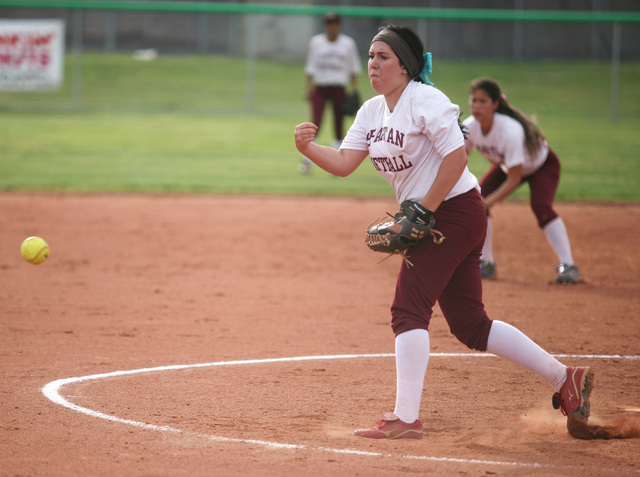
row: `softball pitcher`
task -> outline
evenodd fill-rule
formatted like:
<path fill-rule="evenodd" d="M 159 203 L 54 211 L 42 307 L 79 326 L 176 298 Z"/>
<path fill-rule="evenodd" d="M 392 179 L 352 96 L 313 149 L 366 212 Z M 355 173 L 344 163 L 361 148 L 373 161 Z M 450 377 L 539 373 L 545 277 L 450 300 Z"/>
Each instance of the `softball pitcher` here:
<path fill-rule="evenodd" d="M 424 380 L 430 353 L 429 325 L 434 305 L 438 302 L 452 333 L 469 348 L 490 352 L 521 365 L 543 378 L 556 390 L 552 403 L 570 418 L 585 422 L 589 415 L 589 399 L 593 378 L 590 367 L 566 367 L 512 325 L 488 317 L 483 306 L 480 261 L 487 220 L 476 177 L 468 171 L 463 136 L 458 122 L 459 108 L 429 82 L 431 58 L 414 32 L 405 26 L 383 27 L 373 39 L 369 50 L 368 73 L 372 87 L 378 95 L 362 105 L 339 150 L 313 143 L 317 128 L 313 123 L 303 123 L 295 127 L 295 145 L 300 152 L 329 173 L 341 176 L 350 175 L 369 155 L 374 166 L 393 188 L 403 210 L 394 217 L 397 223 L 386 229 L 379 243 L 411 243 L 402 254 L 407 260 L 401 262 L 391 311 L 396 353 L 396 399 L 394 412 L 386 412 L 376 427 L 355 430 L 355 436 L 379 439 L 422 439 L 423 429 L 419 415 Z M 436 227 L 445 240 L 437 241 L 412 232 Z M 399 229 L 408 230 L 407 237 L 400 236 Z"/>
<path fill-rule="evenodd" d="M 488 228 L 483 250 L 481 267 L 483 278 L 493 279 L 497 276 L 492 244 L 493 240 L 493 224 L 490 214 L 493 205 L 506 198 L 523 183 L 528 182 L 530 189 L 530 203 L 539 226 L 544 232 L 559 261 L 556 271 L 556 284 L 573 284 L 582 282 L 582 276 L 574 261 L 566 226 L 552 206 L 560 178 L 560 164 L 556 154 L 550 149 L 542 132 L 531 119 L 510 105 L 497 82 L 486 78 L 480 78 L 471 82 L 469 103 L 472 115 L 463 122 L 467 130 L 465 148 L 468 154 L 474 147 L 493 164 L 480 180 L 481 190 L 488 216 Z"/>

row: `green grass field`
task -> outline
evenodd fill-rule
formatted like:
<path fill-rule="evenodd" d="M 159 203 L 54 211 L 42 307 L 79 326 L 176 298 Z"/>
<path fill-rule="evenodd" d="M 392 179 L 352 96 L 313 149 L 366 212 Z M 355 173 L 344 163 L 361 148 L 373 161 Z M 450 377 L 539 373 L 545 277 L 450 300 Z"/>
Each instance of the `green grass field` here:
<path fill-rule="evenodd" d="M 151 62 L 139 62 L 126 55 L 83 54 L 82 61 L 82 85 L 79 96 L 72 91 L 73 58 L 67 60 L 64 88 L 54 92 L 24 93 L 0 93 L 0 190 L 187 192 L 393 196 L 390 188 L 367 161 L 350 178 L 337 178 L 317 169 L 306 177 L 296 172 L 300 157 L 293 144 L 294 124 L 308 120 L 308 105 L 303 99 L 303 64 L 259 61 L 256 67 L 258 81 L 254 90 L 247 88 L 246 60 L 211 56 L 165 56 Z M 436 58 L 432 80 L 466 112 L 469 81 L 478 76 L 489 76 L 499 80 L 514 106 L 536 116 L 564 168 L 557 200 L 640 202 L 640 87 L 640 63 L 622 64 L 617 123 L 610 121 L 610 66 L 605 63 L 558 63 L 438 62 Z M 489 163 L 475 153 L 470 156 L 470 169 L 480 176 Z M 329 145 L 330 117 L 329 113 L 318 140 Z M 364 99 L 374 95 L 364 74 L 359 85 Z M 529 196 L 525 186 L 514 196 L 521 198 Z"/>

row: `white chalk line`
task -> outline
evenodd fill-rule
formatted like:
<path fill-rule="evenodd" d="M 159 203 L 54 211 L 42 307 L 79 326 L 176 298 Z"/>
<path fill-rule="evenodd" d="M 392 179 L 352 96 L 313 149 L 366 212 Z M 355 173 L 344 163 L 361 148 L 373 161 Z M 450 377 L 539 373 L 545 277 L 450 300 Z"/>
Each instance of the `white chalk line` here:
<path fill-rule="evenodd" d="M 406 459 L 453 463 L 538 468 L 555 466 L 536 463 L 499 461 L 428 456 L 404 455 L 400 456 L 375 452 L 371 452 L 348 449 L 340 449 L 324 447 L 311 447 L 306 445 L 283 443 L 251 439 L 244 439 L 189 432 L 168 426 L 160 426 L 110 415 L 71 403 L 60 394 L 61 388 L 68 384 L 86 381 L 137 374 L 219 366 L 227 366 L 322 360 L 393 357 L 392 352 L 387 354 L 335 355 L 327 355 L 241 360 L 179 365 L 171 365 L 122 371 L 117 371 L 55 380 L 45 385 L 42 389 L 43 394 L 54 403 L 75 411 L 95 417 L 119 423 L 150 430 L 180 434 L 184 436 L 202 438 L 217 442 L 250 444 L 257 445 L 272 449 L 314 450 L 339 454 L 380 457 L 401 457 Z M 608 355 L 582 355 L 556 354 L 555 357 L 564 358 L 589 359 L 611 359 L 640 360 L 640 356 Z M 497 357 L 489 353 L 430 353 L 430 357 Z"/>

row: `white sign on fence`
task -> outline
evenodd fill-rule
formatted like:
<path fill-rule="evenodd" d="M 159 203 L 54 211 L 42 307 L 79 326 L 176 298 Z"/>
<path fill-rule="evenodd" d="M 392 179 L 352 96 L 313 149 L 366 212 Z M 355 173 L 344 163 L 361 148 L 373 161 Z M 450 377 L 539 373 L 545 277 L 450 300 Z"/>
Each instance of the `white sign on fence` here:
<path fill-rule="evenodd" d="M 64 33 L 65 25 L 63 20 L 48 19 L 46 20 L 0 20 L 0 89 L 5 91 L 46 90 L 59 88 L 62 84 L 63 76 L 64 52 L 65 37 Z"/>

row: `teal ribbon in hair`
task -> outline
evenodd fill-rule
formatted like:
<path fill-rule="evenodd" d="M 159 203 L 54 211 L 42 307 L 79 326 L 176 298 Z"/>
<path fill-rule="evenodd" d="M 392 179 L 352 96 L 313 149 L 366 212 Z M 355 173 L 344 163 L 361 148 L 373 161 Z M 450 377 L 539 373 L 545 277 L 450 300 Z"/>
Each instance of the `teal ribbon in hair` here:
<path fill-rule="evenodd" d="M 432 74 L 433 69 L 432 62 L 432 53 L 428 52 L 424 54 L 423 53 L 424 65 L 419 75 L 422 80 L 428 85 L 435 86 L 430 80 L 428 76 Z"/>

